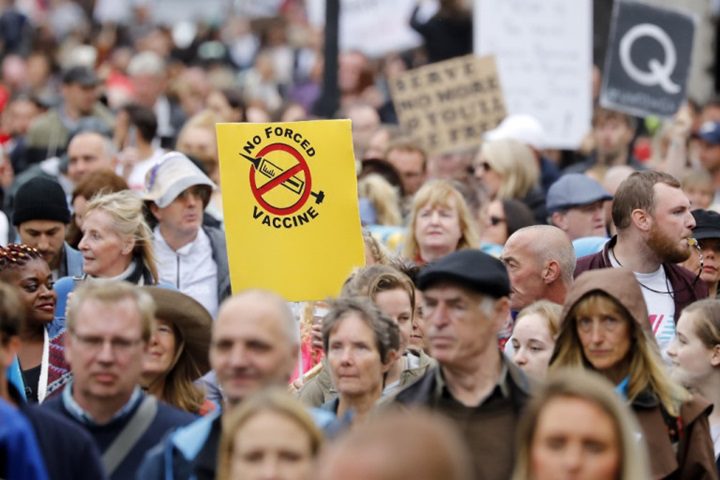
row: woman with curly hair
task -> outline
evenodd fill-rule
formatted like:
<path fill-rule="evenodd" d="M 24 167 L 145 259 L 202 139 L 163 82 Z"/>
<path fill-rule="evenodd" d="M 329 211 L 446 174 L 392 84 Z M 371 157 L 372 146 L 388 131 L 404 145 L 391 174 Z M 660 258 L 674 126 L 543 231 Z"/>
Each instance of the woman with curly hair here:
<path fill-rule="evenodd" d="M 71 378 L 70 368 L 64 357 L 64 322 L 53 322 L 56 302 L 56 292 L 54 292 L 52 275 L 48 265 L 38 250 L 23 244 L 10 244 L 5 247 L 0 247 L 0 280 L 16 287 L 24 309 L 24 317 L 19 336 L 22 341 L 22 345 L 18 353 L 19 368 L 24 388 L 22 393 L 28 401 L 38 403 L 61 391 Z"/>

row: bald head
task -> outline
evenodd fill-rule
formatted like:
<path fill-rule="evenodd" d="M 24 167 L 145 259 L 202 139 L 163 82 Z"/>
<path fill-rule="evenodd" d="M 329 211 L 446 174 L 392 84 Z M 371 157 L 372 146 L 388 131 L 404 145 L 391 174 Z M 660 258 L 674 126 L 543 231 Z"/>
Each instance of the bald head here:
<path fill-rule="evenodd" d="M 572 283 L 576 260 L 574 249 L 571 241 L 561 229 L 548 225 L 535 225 L 520 229 L 508 238 L 503 250 L 501 257 L 507 268 L 510 277 L 512 290 L 511 299 L 511 309 L 519 310 L 540 299 L 546 299 L 558 303 L 563 303 L 566 291 Z"/>
<path fill-rule="evenodd" d="M 273 385 L 284 386 L 288 383 L 296 362 L 296 357 L 299 346 L 298 330 L 292 313 L 283 298 L 272 292 L 260 290 L 249 290 L 232 297 L 223 303 L 214 324 L 210 354 L 210 362 L 217 375 L 218 381 L 229 404 L 236 404 L 248 395 L 264 387 Z"/>

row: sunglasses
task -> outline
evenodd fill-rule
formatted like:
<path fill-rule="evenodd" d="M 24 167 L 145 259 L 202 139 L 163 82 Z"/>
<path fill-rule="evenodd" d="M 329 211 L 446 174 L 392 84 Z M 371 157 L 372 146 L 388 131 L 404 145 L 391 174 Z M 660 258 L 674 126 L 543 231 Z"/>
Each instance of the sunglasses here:
<path fill-rule="evenodd" d="M 482 170 L 486 173 L 492 170 L 491 166 L 488 162 L 484 161 L 475 165 L 474 169 L 477 170 Z"/>
<path fill-rule="evenodd" d="M 506 220 L 507 219 L 492 215 L 489 218 L 490 224 L 493 226 L 497 226 L 497 225 L 506 221 Z"/>

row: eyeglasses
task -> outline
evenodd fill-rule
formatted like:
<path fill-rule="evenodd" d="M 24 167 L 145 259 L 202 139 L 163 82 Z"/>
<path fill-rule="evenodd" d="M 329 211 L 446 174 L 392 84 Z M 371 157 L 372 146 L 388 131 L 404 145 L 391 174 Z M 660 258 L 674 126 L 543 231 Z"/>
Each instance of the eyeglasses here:
<path fill-rule="evenodd" d="M 96 354 L 101 351 L 105 344 L 109 342 L 113 354 L 120 355 L 126 355 L 130 353 L 133 347 L 134 347 L 143 341 L 141 338 L 133 339 L 118 337 L 108 339 L 103 337 L 90 335 L 81 335 L 71 331 L 71 335 L 91 354 Z"/>
<path fill-rule="evenodd" d="M 492 215 L 489 218 L 490 224 L 493 226 L 497 226 L 497 225 L 506 221 L 506 219 L 504 218 Z"/>
<path fill-rule="evenodd" d="M 609 315 L 605 315 L 597 322 L 602 330 L 609 332 L 615 331 L 623 321 L 620 319 Z M 581 317 L 576 320 L 578 330 L 584 333 L 588 333 L 592 331 L 595 324 L 595 319 L 587 317 Z"/>

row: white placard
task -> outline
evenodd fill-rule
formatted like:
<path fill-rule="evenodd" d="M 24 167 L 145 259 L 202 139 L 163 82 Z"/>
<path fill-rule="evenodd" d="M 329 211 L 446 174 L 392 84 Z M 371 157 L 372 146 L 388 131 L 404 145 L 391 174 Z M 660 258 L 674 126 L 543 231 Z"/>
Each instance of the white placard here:
<path fill-rule="evenodd" d="M 340 0 L 340 50 L 360 50 L 370 57 L 380 57 L 391 52 L 407 50 L 422 45 L 422 38 L 408 25 L 414 8 L 417 4 L 417 0 Z M 325 6 L 326 0 L 305 0 L 310 23 L 319 27 L 323 26 L 325 21 Z"/>
<path fill-rule="evenodd" d="M 592 111 L 591 83 L 592 61 L 592 6 L 590 0 L 476 0 L 474 11 L 474 50 L 477 55 L 495 55 L 501 84 L 509 114 L 530 114 L 537 118 L 544 127 L 547 147 L 573 149 L 577 148 L 590 127 Z"/>

